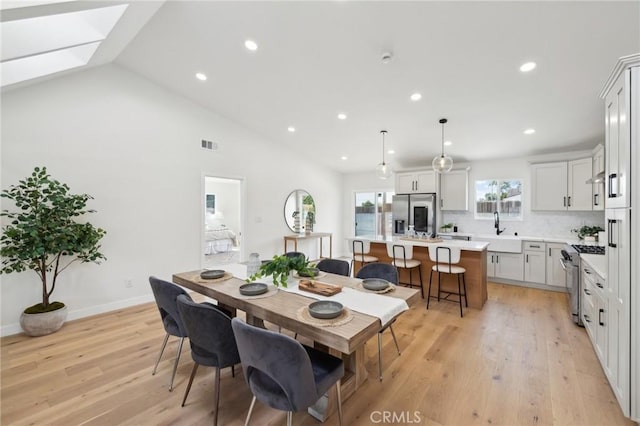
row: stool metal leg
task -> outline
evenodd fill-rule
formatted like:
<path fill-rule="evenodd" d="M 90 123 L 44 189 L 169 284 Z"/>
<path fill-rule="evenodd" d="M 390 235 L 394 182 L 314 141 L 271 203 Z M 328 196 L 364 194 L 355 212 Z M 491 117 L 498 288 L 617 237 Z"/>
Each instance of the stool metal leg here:
<path fill-rule="evenodd" d="M 433 270 L 430 271 L 429 285 L 427 299 L 427 309 L 429 309 L 429 304 L 431 296 L 430 297 L 432 285 Z"/>
<path fill-rule="evenodd" d="M 421 295 L 424 300 L 424 298 L 423 283 L 421 270 L 421 266 L 418 266 L 419 278 L 420 281 Z"/>
<path fill-rule="evenodd" d="M 441 273 L 442 272 L 438 271 L 438 302 L 440 302 L 441 288 Z"/>
<path fill-rule="evenodd" d="M 460 274 L 456 274 L 457 278 L 458 287 L 459 303 L 461 319 L 463 317 L 462 298 L 461 283 Z"/>
<path fill-rule="evenodd" d="M 464 292 L 465 304 L 467 308 L 468 306 L 467 294 L 466 285 L 465 275 L 463 272 L 462 274 L 462 279 Z"/>

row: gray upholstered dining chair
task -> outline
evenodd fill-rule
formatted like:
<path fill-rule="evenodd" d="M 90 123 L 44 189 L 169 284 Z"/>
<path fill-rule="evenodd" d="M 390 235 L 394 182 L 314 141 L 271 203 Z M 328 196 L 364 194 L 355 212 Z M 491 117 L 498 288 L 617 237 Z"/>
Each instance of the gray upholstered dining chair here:
<path fill-rule="evenodd" d="M 169 391 L 173 391 L 173 385 L 183 345 L 184 339 L 188 335 L 180 316 L 177 306 L 177 300 L 178 296 L 183 295 L 190 298 L 185 290 L 173 283 L 151 276 L 149 280 L 166 334 L 157 361 L 151 375 L 155 375 L 159 363 L 168 341 L 170 335 L 175 336 L 180 338 L 180 340 L 176 354 L 173 370 L 170 382 Z"/>
<path fill-rule="evenodd" d="M 376 278 L 383 279 L 393 284 L 397 285 L 399 280 L 398 275 L 398 271 L 396 267 L 390 264 L 382 263 L 371 263 L 363 266 L 357 273 L 356 278 L 364 279 L 369 278 Z M 382 333 L 388 328 L 391 332 L 398 354 L 401 355 L 399 347 L 392 325 L 395 321 L 395 318 L 386 324 L 383 324 L 378 333 L 378 351 L 379 373 L 379 380 L 382 381 Z"/>
<path fill-rule="evenodd" d="M 342 426 L 342 411 L 340 391 L 340 380 L 344 374 L 344 365 L 342 360 L 327 353 L 303 345 L 291 337 L 249 325 L 234 317 L 232 324 L 245 378 L 254 396 L 244 425 L 248 425 L 256 399 L 273 408 L 287 412 L 287 425 L 291 426 L 293 412 L 305 410 L 311 406 L 335 384 L 337 393 L 339 422 Z"/>
<path fill-rule="evenodd" d="M 349 262 L 337 259 L 326 258 L 321 260 L 316 266 L 320 271 L 346 276 L 350 276 L 350 266 Z"/>
<path fill-rule="evenodd" d="M 241 363 L 235 339 L 231 325 L 231 318 L 219 308 L 211 304 L 200 304 L 193 302 L 187 295 L 180 295 L 177 299 L 178 309 L 184 325 L 188 333 L 194 365 L 185 393 L 182 404 L 184 406 L 197 370 L 199 365 L 215 367 L 215 374 L 214 399 L 215 403 L 214 418 L 214 425 L 217 425 L 220 394 L 220 377 L 222 368 L 231 367 L 235 378 L 234 365 Z"/>
<path fill-rule="evenodd" d="M 289 258 L 296 257 L 302 257 L 306 258 L 306 256 L 304 253 L 300 252 L 292 251 L 294 252 L 286 252 L 284 255 Z"/>

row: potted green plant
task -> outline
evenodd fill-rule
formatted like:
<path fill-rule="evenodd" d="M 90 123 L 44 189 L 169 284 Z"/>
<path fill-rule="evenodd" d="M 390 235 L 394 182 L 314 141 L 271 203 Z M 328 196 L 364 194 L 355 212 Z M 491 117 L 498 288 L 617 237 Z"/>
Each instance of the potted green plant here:
<path fill-rule="evenodd" d="M 578 238 L 582 240 L 586 237 L 597 237 L 598 232 L 604 231 L 604 229 L 599 226 L 589 226 L 585 225 L 578 228 L 575 228 L 570 231 L 575 232 L 578 234 Z"/>
<path fill-rule="evenodd" d="M 67 309 L 63 302 L 51 301 L 52 294 L 56 287 L 59 275 L 75 262 L 89 262 L 98 263 L 106 258 L 100 251 L 99 242 L 106 232 L 87 222 L 83 223 L 77 220 L 83 215 L 95 212 L 86 208 L 87 201 L 93 198 L 86 194 L 71 194 L 67 185 L 51 178 L 45 167 L 36 167 L 30 176 L 2 191 L 0 196 L 13 202 L 15 206 L 15 211 L 3 209 L 0 215 L 11 220 L 2 230 L 0 253 L 2 260 L 0 273 L 6 274 L 31 270 L 38 275 L 42 288 L 42 301 L 24 310 L 19 322 L 27 334 L 35 336 L 53 333 L 59 329 L 66 319 Z"/>
<path fill-rule="evenodd" d="M 314 266 L 305 256 L 299 256 L 289 257 L 285 255 L 275 255 L 272 260 L 261 265 L 257 273 L 250 276 L 246 281 L 248 282 L 252 282 L 264 276 L 272 276 L 273 284 L 276 286 L 282 285 L 283 287 L 287 287 L 287 280 L 291 271 L 297 271 L 300 276 L 314 276 Z"/>
<path fill-rule="evenodd" d="M 315 223 L 315 214 L 313 211 L 309 211 L 306 215 L 306 233 L 310 233 L 313 232 L 313 226 Z"/>
<path fill-rule="evenodd" d="M 453 223 L 445 223 L 447 224 L 443 224 L 441 227 L 442 232 L 451 232 L 454 225 Z"/>

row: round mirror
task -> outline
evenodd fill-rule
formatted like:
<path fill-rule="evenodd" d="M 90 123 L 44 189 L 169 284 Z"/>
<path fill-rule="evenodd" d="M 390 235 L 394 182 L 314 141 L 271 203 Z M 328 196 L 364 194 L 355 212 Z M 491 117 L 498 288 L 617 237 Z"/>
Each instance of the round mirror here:
<path fill-rule="evenodd" d="M 293 232 L 298 233 L 313 232 L 313 227 L 315 223 L 315 218 L 316 210 L 315 203 L 312 197 L 307 191 L 298 189 L 291 192 L 287 198 L 285 203 L 284 210 L 285 221 L 287 225 Z"/>

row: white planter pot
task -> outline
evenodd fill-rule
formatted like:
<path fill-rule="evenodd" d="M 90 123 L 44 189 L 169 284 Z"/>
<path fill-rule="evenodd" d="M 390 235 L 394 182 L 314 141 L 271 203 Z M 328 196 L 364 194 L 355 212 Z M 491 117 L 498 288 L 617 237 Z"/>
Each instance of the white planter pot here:
<path fill-rule="evenodd" d="M 20 318 L 20 324 L 25 333 L 30 336 L 40 336 L 53 333 L 60 329 L 66 320 L 68 311 L 66 305 L 63 308 L 53 311 L 35 314 L 27 314 L 23 312 Z"/>

